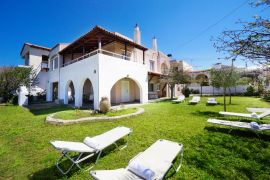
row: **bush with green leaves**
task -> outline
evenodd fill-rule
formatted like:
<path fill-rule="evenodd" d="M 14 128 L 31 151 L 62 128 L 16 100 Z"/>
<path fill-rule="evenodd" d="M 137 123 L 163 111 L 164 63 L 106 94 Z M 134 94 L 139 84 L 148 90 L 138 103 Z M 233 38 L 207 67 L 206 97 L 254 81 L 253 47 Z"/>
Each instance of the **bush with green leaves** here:
<path fill-rule="evenodd" d="M 270 90 L 269 90 L 265 92 L 263 96 L 263 99 L 268 102 L 270 102 Z"/>
<path fill-rule="evenodd" d="M 38 80 L 36 77 L 36 72 L 34 71 L 32 67 L 27 68 L 23 67 L 3 67 L 1 68 L 0 69 L 0 97 L 2 97 L 4 102 L 12 101 L 14 95 L 16 95 L 16 92 L 20 86 L 25 86 L 29 87 L 34 85 L 36 84 Z"/>
<path fill-rule="evenodd" d="M 252 86 L 248 86 L 245 93 L 243 94 L 246 96 L 252 96 L 256 95 L 256 92 L 254 87 Z"/>
<path fill-rule="evenodd" d="M 183 93 L 185 97 L 189 97 L 190 93 L 191 93 L 189 88 L 185 86 L 182 90 L 182 95 Z"/>

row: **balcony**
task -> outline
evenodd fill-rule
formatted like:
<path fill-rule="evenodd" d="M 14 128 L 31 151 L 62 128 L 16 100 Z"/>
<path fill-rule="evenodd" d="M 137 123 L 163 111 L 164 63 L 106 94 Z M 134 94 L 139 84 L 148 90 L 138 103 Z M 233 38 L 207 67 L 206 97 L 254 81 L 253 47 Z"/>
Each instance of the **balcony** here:
<path fill-rule="evenodd" d="M 62 67 L 64 67 L 77 62 L 85 59 L 89 57 L 93 56 L 97 54 L 102 54 L 114 57 L 125 60 L 130 61 L 131 61 L 131 57 L 130 57 L 123 55 L 108 51 L 100 49 L 93 51 L 84 55 L 80 57 L 69 61 L 63 64 Z"/>

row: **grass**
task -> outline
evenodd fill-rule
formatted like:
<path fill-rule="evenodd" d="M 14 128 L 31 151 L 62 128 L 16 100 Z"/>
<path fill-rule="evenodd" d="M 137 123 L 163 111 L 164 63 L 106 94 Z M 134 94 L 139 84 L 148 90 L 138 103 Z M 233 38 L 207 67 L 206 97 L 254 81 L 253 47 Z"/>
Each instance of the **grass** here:
<path fill-rule="evenodd" d="M 115 121 L 107 121 L 78 124 L 66 126 L 56 126 L 44 123 L 45 116 L 50 113 L 66 110 L 68 109 L 64 107 L 44 110 L 29 111 L 17 106 L 0 106 L 0 179 L 89 179 L 89 172 L 88 168 L 93 164 L 94 160 L 89 160 L 83 164 L 83 170 L 74 169 L 68 176 L 62 176 L 53 165 L 60 155 L 48 142 L 55 139 L 73 141 L 82 141 L 85 136 L 93 136 L 102 133 L 120 125 L 129 127 L 134 130 L 127 148 L 121 151 L 110 148 L 100 160 L 94 169 L 112 169 L 125 167 L 130 159 L 140 152 L 144 150 L 157 140 L 161 138 L 183 143 L 184 147 L 184 159 L 183 166 L 177 174 L 173 174 L 169 172 L 168 179 L 270 179 L 270 133 L 260 134 L 259 138 L 252 132 L 244 130 L 236 129 L 229 134 L 227 127 L 215 128 L 205 121 L 210 117 L 219 117 L 217 112 L 223 110 L 222 104 L 215 106 L 205 106 L 206 98 L 202 98 L 202 102 L 196 105 L 189 105 L 185 102 L 180 104 L 173 104 L 168 101 L 144 105 L 145 113 L 139 116 Z M 270 107 L 268 103 L 264 102 L 257 98 L 241 97 L 233 97 L 233 104 L 228 106 L 228 111 L 242 112 L 246 112 L 246 107 Z M 222 103 L 222 98 L 218 96 L 217 100 Z M 270 122 L 269 117 L 262 122 Z"/>
<path fill-rule="evenodd" d="M 58 119 L 69 120 L 78 119 L 88 117 L 95 117 L 108 116 L 108 117 L 124 115 L 133 113 L 137 111 L 139 109 L 135 108 L 129 108 L 127 109 L 123 109 L 115 111 L 109 111 L 108 113 L 104 114 L 103 113 L 91 114 L 91 111 L 89 110 L 67 110 L 56 113 L 54 117 Z"/>

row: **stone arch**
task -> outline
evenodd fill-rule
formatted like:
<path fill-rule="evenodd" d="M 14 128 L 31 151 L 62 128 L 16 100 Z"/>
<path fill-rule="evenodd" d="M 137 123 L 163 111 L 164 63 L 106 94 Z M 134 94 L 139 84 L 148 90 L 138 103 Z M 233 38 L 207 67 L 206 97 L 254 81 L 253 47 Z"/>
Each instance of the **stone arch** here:
<path fill-rule="evenodd" d="M 86 78 L 83 82 L 82 89 L 81 87 L 82 94 L 82 98 L 81 96 L 82 102 L 82 106 L 84 107 L 88 107 L 93 108 L 94 98 L 94 92 L 93 85 L 90 79 L 88 78 Z"/>
<path fill-rule="evenodd" d="M 142 88 L 139 82 L 136 80 L 132 78 L 128 77 L 124 77 L 124 78 L 119 79 L 116 81 L 115 82 L 110 89 L 110 100 L 112 105 L 114 105 L 124 103 L 138 103 L 142 102 Z"/>
<path fill-rule="evenodd" d="M 206 85 L 210 84 L 209 83 L 209 78 L 206 74 L 200 73 L 201 74 L 197 74 L 195 77 L 196 82 L 200 82 L 205 84 Z"/>

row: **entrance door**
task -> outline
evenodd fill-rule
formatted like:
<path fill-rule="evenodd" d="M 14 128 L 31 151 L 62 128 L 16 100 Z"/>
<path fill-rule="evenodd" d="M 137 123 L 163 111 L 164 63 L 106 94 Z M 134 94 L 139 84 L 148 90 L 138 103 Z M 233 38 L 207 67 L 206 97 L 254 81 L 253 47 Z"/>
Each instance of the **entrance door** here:
<path fill-rule="evenodd" d="M 129 81 L 127 81 L 123 80 L 122 82 L 121 80 L 121 102 L 129 102 L 130 98 L 129 97 Z"/>
<path fill-rule="evenodd" d="M 57 98 L 58 100 L 58 82 L 54 82 L 53 85 L 52 90 L 53 88 L 52 99 L 54 102 Z"/>

